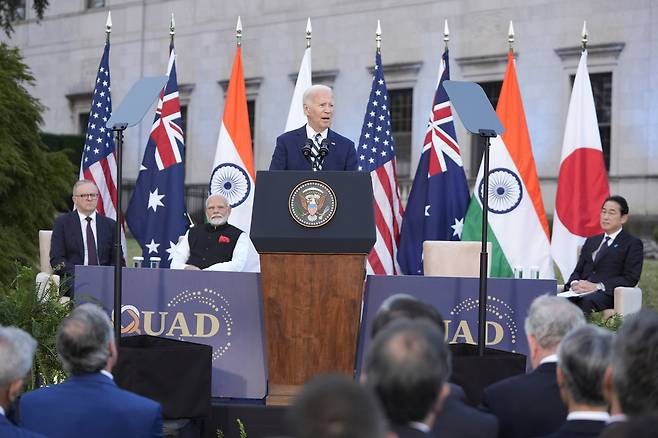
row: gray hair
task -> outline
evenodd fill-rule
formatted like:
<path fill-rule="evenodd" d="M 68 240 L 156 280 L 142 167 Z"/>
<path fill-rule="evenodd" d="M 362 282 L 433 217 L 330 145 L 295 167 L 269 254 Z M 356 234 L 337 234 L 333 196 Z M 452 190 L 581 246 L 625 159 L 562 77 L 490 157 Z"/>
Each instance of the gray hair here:
<path fill-rule="evenodd" d="M 25 377 L 31 368 L 37 343 L 31 335 L 20 329 L 15 327 L 6 327 L 0 326 L 0 389 L 5 389 L 14 382 Z"/>
<path fill-rule="evenodd" d="M 539 346 L 544 349 L 555 349 L 565 336 L 572 330 L 585 324 L 585 320 L 582 310 L 568 300 L 560 297 L 546 295 L 542 295 L 533 300 L 524 323 L 526 335 L 531 335 L 535 337 Z"/>
<path fill-rule="evenodd" d="M 321 90 L 325 90 L 331 92 L 333 95 L 333 90 L 329 87 L 325 85 L 319 84 L 315 84 L 317 85 L 313 85 L 306 89 L 303 95 L 303 104 L 306 105 L 310 105 L 313 97 L 315 93 Z"/>
<path fill-rule="evenodd" d="M 84 179 L 83 180 L 79 180 L 75 182 L 72 188 L 72 194 L 75 195 L 78 188 L 83 185 L 88 184 L 92 185 L 93 186 L 98 190 L 97 186 L 96 185 L 93 181 Z"/>
<path fill-rule="evenodd" d="M 585 325 L 574 330 L 565 336 L 558 349 L 558 365 L 562 372 L 565 386 L 572 400 L 576 403 L 585 404 L 593 406 L 602 406 L 606 404 L 603 392 L 603 381 L 606 370 L 610 363 L 613 337 L 612 333 L 602 328 L 591 325 Z"/>
<path fill-rule="evenodd" d="M 205 201 L 205 208 L 208 208 L 208 203 L 211 198 L 218 198 L 224 201 L 229 209 L 231 208 L 230 203 L 227 197 L 217 192 L 209 194 Z"/>
<path fill-rule="evenodd" d="M 402 319 L 393 321 L 377 334 L 366 357 L 365 366 L 365 376 L 366 384 L 373 389 L 380 400 L 388 418 L 396 424 L 405 424 L 411 421 L 423 421 L 436 402 L 443 386 L 448 380 L 451 370 L 450 352 L 444 340 L 442 330 L 435 324 L 422 318 L 414 320 Z"/>
<path fill-rule="evenodd" d="M 110 353 L 108 344 L 114 340 L 112 325 L 108 316 L 104 310 L 94 304 L 86 303 L 75 308 L 68 317 L 62 321 L 57 334 L 57 352 L 65 370 L 74 375 L 93 373 L 100 371 L 106 366 Z"/>
<path fill-rule="evenodd" d="M 642 415 L 658 413 L 658 313 L 648 310 L 642 310 L 635 314 L 627 316 L 613 343 L 613 354 L 612 365 L 614 390 L 617 394 L 623 412 L 628 415 Z"/>

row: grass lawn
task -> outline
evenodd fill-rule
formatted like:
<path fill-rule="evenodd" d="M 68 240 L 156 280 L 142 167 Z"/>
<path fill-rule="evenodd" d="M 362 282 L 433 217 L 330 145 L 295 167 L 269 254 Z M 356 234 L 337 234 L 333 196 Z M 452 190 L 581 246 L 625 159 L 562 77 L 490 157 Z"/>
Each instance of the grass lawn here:
<path fill-rule="evenodd" d="M 639 284 L 639 286 L 642 290 L 643 294 L 642 298 L 643 302 L 643 307 L 648 307 L 658 311 L 658 260 L 645 260 L 641 277 Z"/>

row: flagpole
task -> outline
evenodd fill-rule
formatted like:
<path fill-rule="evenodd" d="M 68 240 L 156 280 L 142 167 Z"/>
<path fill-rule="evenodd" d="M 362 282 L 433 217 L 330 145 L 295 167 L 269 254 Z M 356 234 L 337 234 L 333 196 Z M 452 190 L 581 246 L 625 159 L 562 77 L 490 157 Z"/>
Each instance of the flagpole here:
<path fill-rule="evenodd" d="M 582 30 L 581 35 L 582 52 L 585 52 L 587 49 L 588 38 L 587 23 L 588 22 L 584 21 Z"/>
<path fill-rule="evenodd" d="M 113 128 L 116 148 L 115 150 L 117 170 L 117 202 L 116 211 L 117 215 L 115 225 L 115 243 L 114 278 L 114 316 L 113 320 L 114 326 L 114 335 L 117 348 L 120 346 L 121 340 L 122 275 L 122 249 L 121 245 L 122 201 L 122 157 L 123 135 L 124 128 L 118 127 Z M 110 37 L 112 25 L 111 17 L 111 13 L 109 10 L 106 25 L 106 44 L 110 45 Z"/>

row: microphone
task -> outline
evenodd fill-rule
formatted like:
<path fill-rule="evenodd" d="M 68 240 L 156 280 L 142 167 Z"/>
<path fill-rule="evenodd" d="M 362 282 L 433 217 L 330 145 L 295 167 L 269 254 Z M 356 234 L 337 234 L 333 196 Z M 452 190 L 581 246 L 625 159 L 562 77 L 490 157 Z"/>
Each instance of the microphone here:
<path fill-rule="evenodd" d="M 305 158 L 310 161 L 311 151 L 313 143 L 313 141 L 312 140 L 307 138 L 306 141 L 301 150 Z"/>
<path fill-rule="evenodd" d="M 319 150 L 319 155 L 321 160 L 325 160 L 323 159 L 328 155 L 329 151 L 329 141 L 326 137 L 321 143 Z"/>

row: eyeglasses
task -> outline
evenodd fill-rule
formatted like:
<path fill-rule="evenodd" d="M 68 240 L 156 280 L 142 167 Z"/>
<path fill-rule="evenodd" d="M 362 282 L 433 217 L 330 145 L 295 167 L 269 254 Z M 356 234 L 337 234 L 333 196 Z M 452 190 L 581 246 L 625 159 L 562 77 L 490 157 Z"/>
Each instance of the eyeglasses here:
<path fill-rule="evenodd" d="M 76 197 L 81 198 L 92 199 L 96 199 L 100 196 L 99 195 L 95 193 L 92 193 L 88 194 L 83 194 L 73 195 Z"/>

